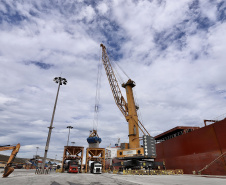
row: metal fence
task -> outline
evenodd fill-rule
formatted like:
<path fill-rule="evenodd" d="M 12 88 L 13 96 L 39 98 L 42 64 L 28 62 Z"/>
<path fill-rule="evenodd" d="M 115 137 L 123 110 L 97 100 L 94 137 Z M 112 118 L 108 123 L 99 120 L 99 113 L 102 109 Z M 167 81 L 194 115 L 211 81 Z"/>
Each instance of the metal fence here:
<path fill-rule="evenodd" d="M 175 170 L 123 170 L 123 175 L 179 175 L 183 174 L 183 170 L 181 169 L 177 169 Z"/>

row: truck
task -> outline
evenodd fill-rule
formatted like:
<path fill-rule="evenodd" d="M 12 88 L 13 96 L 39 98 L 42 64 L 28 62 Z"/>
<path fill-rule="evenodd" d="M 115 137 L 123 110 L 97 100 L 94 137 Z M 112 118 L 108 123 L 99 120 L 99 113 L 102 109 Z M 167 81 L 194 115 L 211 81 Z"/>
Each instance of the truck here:
<path fill-rule="evenodd" d="M 79 171 L 78 166 L 78 162 L 74 160 L 72 160 L 68 162 L 68 173 L 78 173 Z"/>
<path fill-rule="evenodd" d="M 90 172 L 94 174 L 99 174 L 97 173 L 101 174 L 102 172 L 102 164 L 99 162 L 93 162 L 92 161 L 91 166 Z"/>

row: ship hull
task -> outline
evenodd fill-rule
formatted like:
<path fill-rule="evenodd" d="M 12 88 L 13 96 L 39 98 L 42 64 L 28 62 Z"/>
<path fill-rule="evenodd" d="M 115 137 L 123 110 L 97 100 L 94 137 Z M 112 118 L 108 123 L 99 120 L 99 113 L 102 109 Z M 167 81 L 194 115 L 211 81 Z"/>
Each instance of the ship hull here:
<path fill-rule="evenodd" d="M 226 119 L 216 122 L 212 124 L 193 131 L 162 142 L 157 144 L 156 145 L 157 156 L 156 161 L 164 161 L 166 169 L 183 169 L 184 173 L 189 174 L 196 173 L 201 170 L 202 170 L 201 174 L 216 175 L 226 175 Z M 203 170 L 201 169 L 207 166 L 207 169 Z M 218 159 L 216 158 L 221 157 Z"/>

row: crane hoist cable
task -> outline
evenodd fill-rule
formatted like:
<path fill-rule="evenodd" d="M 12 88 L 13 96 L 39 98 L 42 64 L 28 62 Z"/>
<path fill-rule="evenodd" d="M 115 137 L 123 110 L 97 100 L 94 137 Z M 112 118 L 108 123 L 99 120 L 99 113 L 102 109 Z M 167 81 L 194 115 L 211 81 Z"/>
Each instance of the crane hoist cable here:
<path fill-rule="evenodd" d="M 101 55 L 100 53 L 100 58 L 98 64 L 97 80 L 96 81 L 96 91 L 95 102 L 94 113 L 93 126 L 93 130 L 97 130 L 98 124 L 98 117 L 100 102 L 100 90 L 101 82 L 102 70 L 102 66 Z M 101 50 L 100 51 L 101 53 Z"/>
<path fill-rule="evenodd" d="M 95 99 L 94 114 L 93 125 L 93 129 L 94 130 L 90 131 L 89 137 L 87 139 L 88 145 L 89 143 L 89 148 L 98 148 L 99 146 L 99 142 L 100 144 L 102 140 L 101 139 L 98 135 L 97 131 L 98 125 L 98 117 L 99 109 L 100 95 L 101 73 L 102 66 L 101 63 L 101 57 L 99 61 L 97 68 L 98 67 L 97 79 L 96 84 L 96 95 Z"/>
<path fill-rule="evenodd" d="M 100 92 L 101 84 L 102 70 L 102 66 L 101 51 L 101 47 L 100 49 L 100 56 L 98 64 L 98 68 L 96 84 L 96 91 L 95 102 L 94 113 L 93 126 L 93 130 L 97 130 L 98 124 L 99 109 L 100 105 Z M 120 84 L 123 84 L 124 82 L 122 76 L 120 75 L 119 68 L 122 71 L 125 76 L 129 79 L 129 77 L 118 63 L 113 60 L 111 61 L 112 67 L 113 67 L 117 77 L 120 82 Z M 118 66 L 118 69 L 117 68 Z"/>
<path fill-rule="evenodd" d="M 124 82 L 124 81 L 116 67 L 116 66 L 115 62 L 111 62 L 111 64 L 115 72 L 115 75 L 118 80 L 119 80 L 120 84 L 123 84 Z"/>
<path fill-rule="evenodd" d="M 110 62 L 113 69 L 115 73 L 116 78 L 118 79 L 121 85 L 127 81 L 129 79 L 130 79 L 128 75 L 126 73 L 118 63 L 119 62 L 117 62 L 113 60 L 110 60 L 114 58 L 112 56 L 110 53 L 112 52 L 108 52 L 108 50 L 106 49 L 108 53 L 108 54 L 109 54 L 109 63 Z M 121 76 L 119 71 L 121 71 L 127 78 L 125 81 L 122 76 Z"/>
<path fill-rule="evenodd" d="M 128 76 L 128 75 L 118 63 L 113 60 L 110 60 L 111 64 L 112 62 L 116 64 L 117 66 L 124 74 L 128 79 L 127 80 L 131 78 Z M 108 52 L 108 49 L 106 49 L 109 56 L 109 59 L 114 58 L 111 56 L 111 52 Z"/>
<path fill-rule="evenodd" d="M 117 68 L 121 68 L 120 69 L 129 80 L 130 78 L 119 64 L 115 62 L 115 64 L 119 67 Z"/>
<path fill-rule="evenodd" d="M 226 113 L 225 113 L 223 114 L 222 114 L 214 118 L 214 120 L 216 120 L 220 118 L 220 117 L 224 117 L 225 119 Z"/>

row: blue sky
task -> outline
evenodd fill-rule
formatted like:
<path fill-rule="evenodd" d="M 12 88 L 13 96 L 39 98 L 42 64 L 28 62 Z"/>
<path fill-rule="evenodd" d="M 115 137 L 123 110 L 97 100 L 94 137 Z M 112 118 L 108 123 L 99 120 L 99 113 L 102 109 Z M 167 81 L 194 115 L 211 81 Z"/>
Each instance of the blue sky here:
<path fill-rule="evenodd" d="M 54 123 L 48 157 L 62 159 L 63 147 L 67 143 L 68 125 L 72 126 L 70 141 L 76 142 L 76 145 L 87 147 L 86 139 L 93 126 L 93 121 L 96 87 L 97 67 L 101 57 L 100 42 L 106 46 L 111 60 L 119 64 L 128 75 L 138 85 L 134 88 L 136 99 L 140 107 L 139 116 L 148 131 L 154 136 L 175 126 L 203 126 L 203 119 L 221 119 L 225 116 L 217 117 L 226 113 L 226 77 L 225 73 L 226 63 L 226 39 L 225 35 L 226 25 L 226 2 L 221 0 L 186 0 L 182 1 L 148 0 L 133 1 L 105 0 L 94 1 L 72 0 L 8 1 L 0 0 L 0 76 L 1 80 L 0 97 L 0 145 L 21 143 L 21 149 L 17 157 L 32 157 L 36 152 L 36 147 L 40 147 L 38 154 L 42 156 L 43 154 L 57 89 L 57 85 L 53 82 L 53 78 L 61 75 L 68 80 L 68 84 L 61 87 Z M 122 142 L 128 142 L 127 135 L 128 126 L 123 116 L 115 104 L 105 72 L 103 67 L 100 94 L 100 107 L 98 129 L 99 135 L 102 139 L 101 147 L 107 147 L 110 143 L 114 145 L 120 137 Z M 124 75 L 122 80 L 128 79 Z M 125 95 L 124 89 L 120 89 Z"/>

